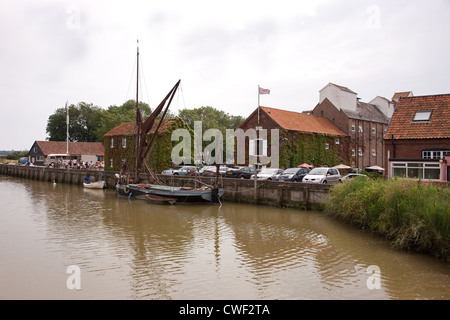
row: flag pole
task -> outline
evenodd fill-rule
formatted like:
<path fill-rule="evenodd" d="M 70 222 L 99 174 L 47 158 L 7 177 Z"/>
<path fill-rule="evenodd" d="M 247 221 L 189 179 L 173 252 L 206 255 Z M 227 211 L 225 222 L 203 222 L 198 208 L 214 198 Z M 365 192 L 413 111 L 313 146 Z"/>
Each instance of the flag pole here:
<path fill-rule="evenodd" d="M 260 109 L 259 111 L 260 107 L 260 87 L 258 84 L 258 125 L 260 122 Z"/>
<path fill-rule="evenodd" d="M 69 155 L 69 121 L 68 104 L 68 100 L 66 103 L 66 154 Z"/>

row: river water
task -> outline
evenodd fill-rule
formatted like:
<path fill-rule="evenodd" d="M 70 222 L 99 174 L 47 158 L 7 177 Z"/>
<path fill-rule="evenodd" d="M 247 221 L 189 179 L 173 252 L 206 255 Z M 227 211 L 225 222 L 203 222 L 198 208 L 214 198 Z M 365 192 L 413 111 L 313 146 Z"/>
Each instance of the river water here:
<path fill-rule="evenodd" d="M 75 185 L 59 184 L 0 176 L 0 299 L 200 299 L 204 300 L 269 299 L 289 300 L 296 299 L 450 299 L 450 269 L 447 263 L 427 256 L 402 252 L 394 249 L 383 239 L 334 220 L 320 212 L 228 203 L 221 205 L 159 205 L 118 197 L 114 190 L 87 190 Z"/>

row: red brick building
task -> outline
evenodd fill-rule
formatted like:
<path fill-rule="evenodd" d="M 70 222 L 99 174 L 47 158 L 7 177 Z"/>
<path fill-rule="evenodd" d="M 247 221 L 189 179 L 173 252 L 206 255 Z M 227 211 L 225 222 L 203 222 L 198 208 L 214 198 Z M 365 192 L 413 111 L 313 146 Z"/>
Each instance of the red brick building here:
<path fill-rule="evenodd" d="M 316 166 L 323 165 L 332 166 L 341 163 L 348 163 L 349 159 L 348 151 L 348 140 L 345 133 L 330 121 L 328 119 L 307 114 L 261 106 L 254 111 L 239 127 L 245 131 L 249 129 L 254 129 L 257 131 L 263 129 L 267 129 L 267 140 L 260 143 L 264 150 L 258 155 L 265 155 L 270 156 L 270 148 L 266 148 L 271 139 L 271 129 L 279 129 L 279 141 L 280 168 L 295 167 L 305 162 Z M 246 148 L 250 154 L 257 155 L 257 142 L 247 141 Z M 261 165 L 256 165 L 257 169 Z"/>
<path fill-rule="evenodd" d="M 349 137 L 349 150 L 351 153 L 351 159 L 350 163 L 354 168 L 363 169 L 373 166 L 378 166 L 384 168 L 386 164 L 384 157 L 385 152 L 384 147 L 383 138 L 389 123 L 389 119 L 393 112 L 394 108 L 394 102 L 382 97 L 377 97 L 368 103 L 361 102 L 356 93 L 348 88 L 331 83 L 326 86 L 320 90 L 320 103 L 312 110 L 312 115 L 326 118 L 334 124 Z"/>
<path fill-rule="evenodd" d="M 385 157 L 389 164 L 386 173 L 389 177 L 405 177 L 428 180 L 443 181 L 450 181 L 450 99 L 450 94 L 408 97 L 400 97 L 384 139 L 386 151 Z"/>

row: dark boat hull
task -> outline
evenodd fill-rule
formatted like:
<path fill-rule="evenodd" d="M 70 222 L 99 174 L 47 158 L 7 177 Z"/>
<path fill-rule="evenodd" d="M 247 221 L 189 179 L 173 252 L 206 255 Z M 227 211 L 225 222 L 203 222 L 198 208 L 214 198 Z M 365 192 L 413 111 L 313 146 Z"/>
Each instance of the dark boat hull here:
<path fill-rule="evenodd" d="M 116 187 L 118 195 L 130 198 L 143 199 L 148 199 L 147 195 L 152 195 L 174 199 L 176 199 L 176 203 L 192 202 L 199 203 L 214 203 L 219 202 L 224 193 L 223 189 L 193 189 L 171 188 L 164 189 L 140 187 L 136 186 L 118 184 Z"/>

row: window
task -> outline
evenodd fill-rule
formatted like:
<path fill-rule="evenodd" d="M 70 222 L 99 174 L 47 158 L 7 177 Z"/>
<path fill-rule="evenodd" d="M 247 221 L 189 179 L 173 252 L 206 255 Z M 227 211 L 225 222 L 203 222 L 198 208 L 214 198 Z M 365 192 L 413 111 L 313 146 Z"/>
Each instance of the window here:
<path fill-rule="evenodd" d="M 125 148 L 126 148 L 126 137 L 123 137 L 122 140 L 122 147 Z"/>
<path fill-rule="evenodd" d="M 112 169 L 113 165 L 113 159 L 110 159 L 110 166 Z"/>
<path fill-rule="evenodd" d="M 431 151 L 423 151 L 422 154 L 422 158 L 425 159 L 432 159 L 433 155 L 433 152 Z"/>
<path fill-rule="evenodd" d="M 256 156 L 266 156 L 267 154 L 267 140 L 260 139 L 256 139 L 254 140 L 250 140 L 249 143 L 249 155 Z"/>
<path fill-rule="evenodd" d="M 335 139 L 335 144 L 338 145 L 340 144 L 340 139 L 338 138 Z"/>
<path fill-rule="evenodd" d="M 329 143 L 326 143 L 325 145 L 325 149 L 328 150 L 329 148 Z"/>
<path fill-rule="evenodd" d="M 376 150 L 374 149 L 372 149 L 372 156 L 376 157 Z"/>
<path fill-rule="evenodd" d="M 363 130 L 362 126 L 359 126 L 359 130 L 358 128 L 359 132 L 363 132 Z"/>
<path fill-rule="evenodd" d="M 440 176 L 441 174 L 440 169 L 440 165 L 437 163 L 428 163 L 416 162 L 412 163 L 410 162 L 408 163 L 392 163 L 392 177 L 406 178 L 417 179 L 436 180 L 440 180 Z"/>
<path fill-rule="evenodd" d="M 430 121 L 431 116 L 432 112 L 433 111 L 416 111 L 413 121 L 413 122 Z"/>
<path fill-rule="evenodd" d="M 376 134 L 376 128 L 372 127 L 372 134 Z"/>
<path fill-rule="evenodd" d="M 352 157 L 355 157 L 356 153 L 355 155 L 355 149 L 352 149 Z"/>
<path fill-rule="evenodd" d="M 114 146 L 114 138 L 111 138 L 110 147 L 111 148 L 115 147 Z"/>
<path fill-rule="evenodd" d="M 351 128 L 352 132 L 355 132 L 355 126 L 353 124 Z"/>
<path fill-rule="evenodd" d="M 424 166 L 424 179 L 439 180 L 440 180 L 440 165 L 438 164 L 429 164 L 425 163 Z"/>
<path fill-rule="evenodd" d="M 363 154 L 362 150 L 360 149 L 362 148 L 359 148 L 358 153 L 359 156 L 362 156 Z"/>
<path fill-rule="evenodd" d="M 450 151 L 448 150 L 440 150 L 438 151 L 422 151 L 422 158 L 425 159 L 442 159 L 446 156 L 450 156 Z"/>

